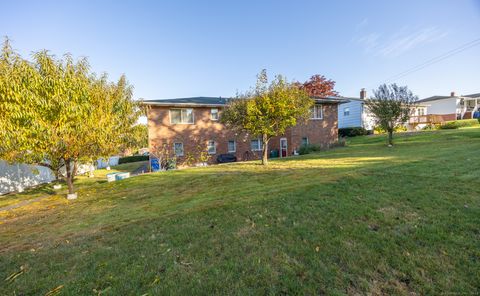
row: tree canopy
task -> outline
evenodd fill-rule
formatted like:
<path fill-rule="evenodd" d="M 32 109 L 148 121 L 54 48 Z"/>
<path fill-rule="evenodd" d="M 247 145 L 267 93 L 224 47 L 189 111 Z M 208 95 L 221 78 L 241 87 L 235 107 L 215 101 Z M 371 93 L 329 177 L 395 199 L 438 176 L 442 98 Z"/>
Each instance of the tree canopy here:
<path fill-rule="evenodd" d="M 257 77 L 257 82 L 255 88 L 245 93 L 230 101 L 221 116 L 221 121 L 231 128 L 238 129 L 247 133 L 253 136 L 261 136 L 263 141 L 262 154 L 262 163 L 267 165 L 268 149 L 268 145 L 269 141 L 272 137 L 284 134 L 287 128 L 294 126 L 300 121 L 307 120 L 310 113 L 310 110 L 314 103 L 307 93 L 296 84 L 287 81 L 283 76 L 278 75 L 269 84 L 266 70 L 262 70 Z"/>
<path fill-rule="evenodd" d="M 40 51 L 32 54 L 32 61 L 28 61 L 14 51 L 7 38 L 4 43 L 0 57 L 0 135 L 0 158 L 13 162 L 21 162 L 46 166 L 58 174 L 60 168 L 65 167 L 69 193 L 73 193 L 73 181 L 78 163 L 82 161 L 92 161 L 98 158 L 117 153 L 135 124 L 141 112 L 136 102 L 132 100 L 132 86 L 128 84 L 126 77 L 122 75 L 116 83 L 109 82 L 106 73 L 98 77 L 92 73 L 87 59 L 83 58 L 76 61 L 68 54 L 59 59 L 47 51 Z"/>
<path fill-rule="evenodd" d="M 335 81 L 326 78 L 325 76 L 316 74 L 310 77 L 311 78 L 299 86 L 310 96 L 321 97 L 338 96 L 338 92 L 334 90 L 335 85 Z"/>
<path fill-rule="evenodd" d="M 393 133 L 396 127 L 404 124 L 410 117 L 414 103 L 418 98 L 409 90 L 407 86 L 398 86 L 395 84 L 388 85 L 384 84 L 374 91 L 374 98 L 366 99 L 365 104 L 366 108 L 373 116 L 376 124 L 388 133 L 388 145 L 393 145 Z"/>

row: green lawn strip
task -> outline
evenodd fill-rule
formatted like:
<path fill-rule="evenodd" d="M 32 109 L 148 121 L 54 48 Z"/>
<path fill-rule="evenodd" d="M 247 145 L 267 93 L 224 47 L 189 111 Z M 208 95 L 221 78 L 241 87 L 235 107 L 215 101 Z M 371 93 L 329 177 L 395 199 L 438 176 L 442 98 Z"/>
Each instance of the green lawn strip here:
<path fill-rule="evenodd" d="M 0 293 L 43 294 L 60 285 L 64 294 L 85 294 L 101 291 L 113 295 L 131 292 L 157 294 L 323 294 L 404 294 L 473 293 L 479 289 L 480 253 L 478 226 L 480 222 L 480 188 L 476 184 L 479 176 L 474 164 L 479 162 L 479 129 L 463 129 L 398 137 L 395 148 L 386 148 L 381 137 L 366 137 L 351 139 L 349 147 L 274 162 L 266 169 L 255 162 L 151 174 L 111 183 L 88 180 L 79 184 L 79 200 L 73 202 L 51 199 L 42 209 L 18 210 L 14 221 L 0 225 L 0 267 L 0 277 L 6 278 L 24 265 L 28 269 L 12 282 L 0 287 Z"/>

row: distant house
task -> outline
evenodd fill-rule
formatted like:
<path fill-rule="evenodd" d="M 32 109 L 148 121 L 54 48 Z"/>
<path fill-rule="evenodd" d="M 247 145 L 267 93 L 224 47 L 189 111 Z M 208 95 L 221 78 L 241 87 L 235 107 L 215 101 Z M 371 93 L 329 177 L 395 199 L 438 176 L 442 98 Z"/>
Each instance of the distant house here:
<path fill-rule="evenodd" d="M 419 100 L 415 103 L 426 106 L 430 120 L 434 123 L 440 123 L 445 121 L 478 118 L 480 117 L 479 111 L 480 107 L 480 93 L 467 95 L 457 96 L 455 92 L 451 92 L 450 96 L 434 96 Z"/>
<path fill-rule="evenodd" d="M 364 105 L 364 102 L 366 98 L 366 90 L 362 89 L 360 93 L 360 98 L 355 98 L 351 97 L 345 98 L 349 101 L 339 106 L 338 111 L 338 127 L 341 128 L 362 127 L 368 130 L 373 130 L 374 126 L 374 122 L 373 117 L 369 114 Z"/>
<path fill-rule="evenodd" d="M 148 106 L 147 116 L 148 120 L 149 152 L 152 157 L 159 154 L 159 149 L 175 156 L 180 164 L 190 156 L 201 151 L 207 152 L 210 156 L 209 162 L 216 163 L 218 155 L 227 154 L 234 155 L 239 160 L 256 159 L 260 157 L 263 144 L 261 139 L 247 134 L 240 134 L 229 129 L 218 121 L 229 99 L 217 97 L 193 97 L 187 98 L 156 100 L 144 100 L 143 104 Z M 300 124 L 287 130 L 285 134 L 271 139 L 269 143 L 269 150 L 277 150 L 279 157 L 294 155 L 302 145 L 315 144 L 326 147 L 338 142 L 338 127 L 337 123 L 338 105 L 347 101 L 346 99 L 337 97 L 328 97 L 324 98 L 314 97 L 315 104 L 312 109 L 311 118 L 306 124 Z"/>

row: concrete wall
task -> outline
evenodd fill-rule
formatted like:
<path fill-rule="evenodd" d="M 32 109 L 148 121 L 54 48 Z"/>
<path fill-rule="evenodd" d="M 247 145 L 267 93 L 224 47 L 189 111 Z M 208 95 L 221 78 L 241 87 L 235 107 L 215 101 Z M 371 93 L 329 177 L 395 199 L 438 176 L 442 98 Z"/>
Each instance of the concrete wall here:
<path fill-rule="evenodd" d="M 4 161 L 0 159 L 0 194 L 8 193 L 14 191 L 22 191 L 27 188 L 36 185 L 53 181 L 55 177 L 51 170 L 45 167 L 22 164 L 13 164 L 11 165 Z"/>

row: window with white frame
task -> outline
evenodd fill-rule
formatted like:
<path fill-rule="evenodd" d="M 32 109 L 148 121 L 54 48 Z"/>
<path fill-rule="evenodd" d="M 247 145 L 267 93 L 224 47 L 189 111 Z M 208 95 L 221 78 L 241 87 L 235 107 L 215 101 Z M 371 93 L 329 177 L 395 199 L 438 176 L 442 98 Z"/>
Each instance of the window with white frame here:
<path fill-rule="evenodd" d="M 193 109 L 189 108 L 177 108 L 173 109 L 170 109 L 170 122 L 173 124 L 193 124 L 194 120 Z"/>
<path fill-rule="evenodd" d="M 418 108 L 417 110 L 418 116 L 422 116 L 425 115 L 425 109 L 423 108 Z"/>
<path fill-rule="evenodd" d="M 183 143 L 179 142 L 175 143 L 174 144 L 174 150 L 175 156 L 184 156 L 184 150 Z"/>
<path fill-rule="evenodd" d="M 349 116 L 350 114 L 350 108 L 349 107 L 345 107 L 344 110 L 344 116 Z"/>
<path fill-rule="evenodd" d="M 218 108 L 211 108 L 211 112 L 210 114 L 211 120 L 216 121 L 219 119 L 219 112 Z"/>
<path fill-rule="evenodd" d="M 311 109 L 311 119 L 323 119 L 323 106 L 321 105 L 314 105 Z"/>
<path fill-rule="evenodd" d="M 235 153 L 236 151 L 236 141 L 234 140 L 229 140 L 228 143 L 228 152 L 231 153 Z"/>
<path fill-rule="evenodd" d="M 255 139 L 252 139 L 251 142 L 251 150 L 254 151 L 261 151 L 262 149 L 262 140 L 259 138 Z"/>
<path fill-rule="evenodd" d="M 207 148 L 208 154 L 215 154 L 216 152 L 216 145 L 215 141 L 211 140 L 207 142 Z"/>
<path fill-rule="evenodd" d="M 309 144 L 308 137 L 303 137 L 301 143 L 302 146 L 307 146 Z"/>

